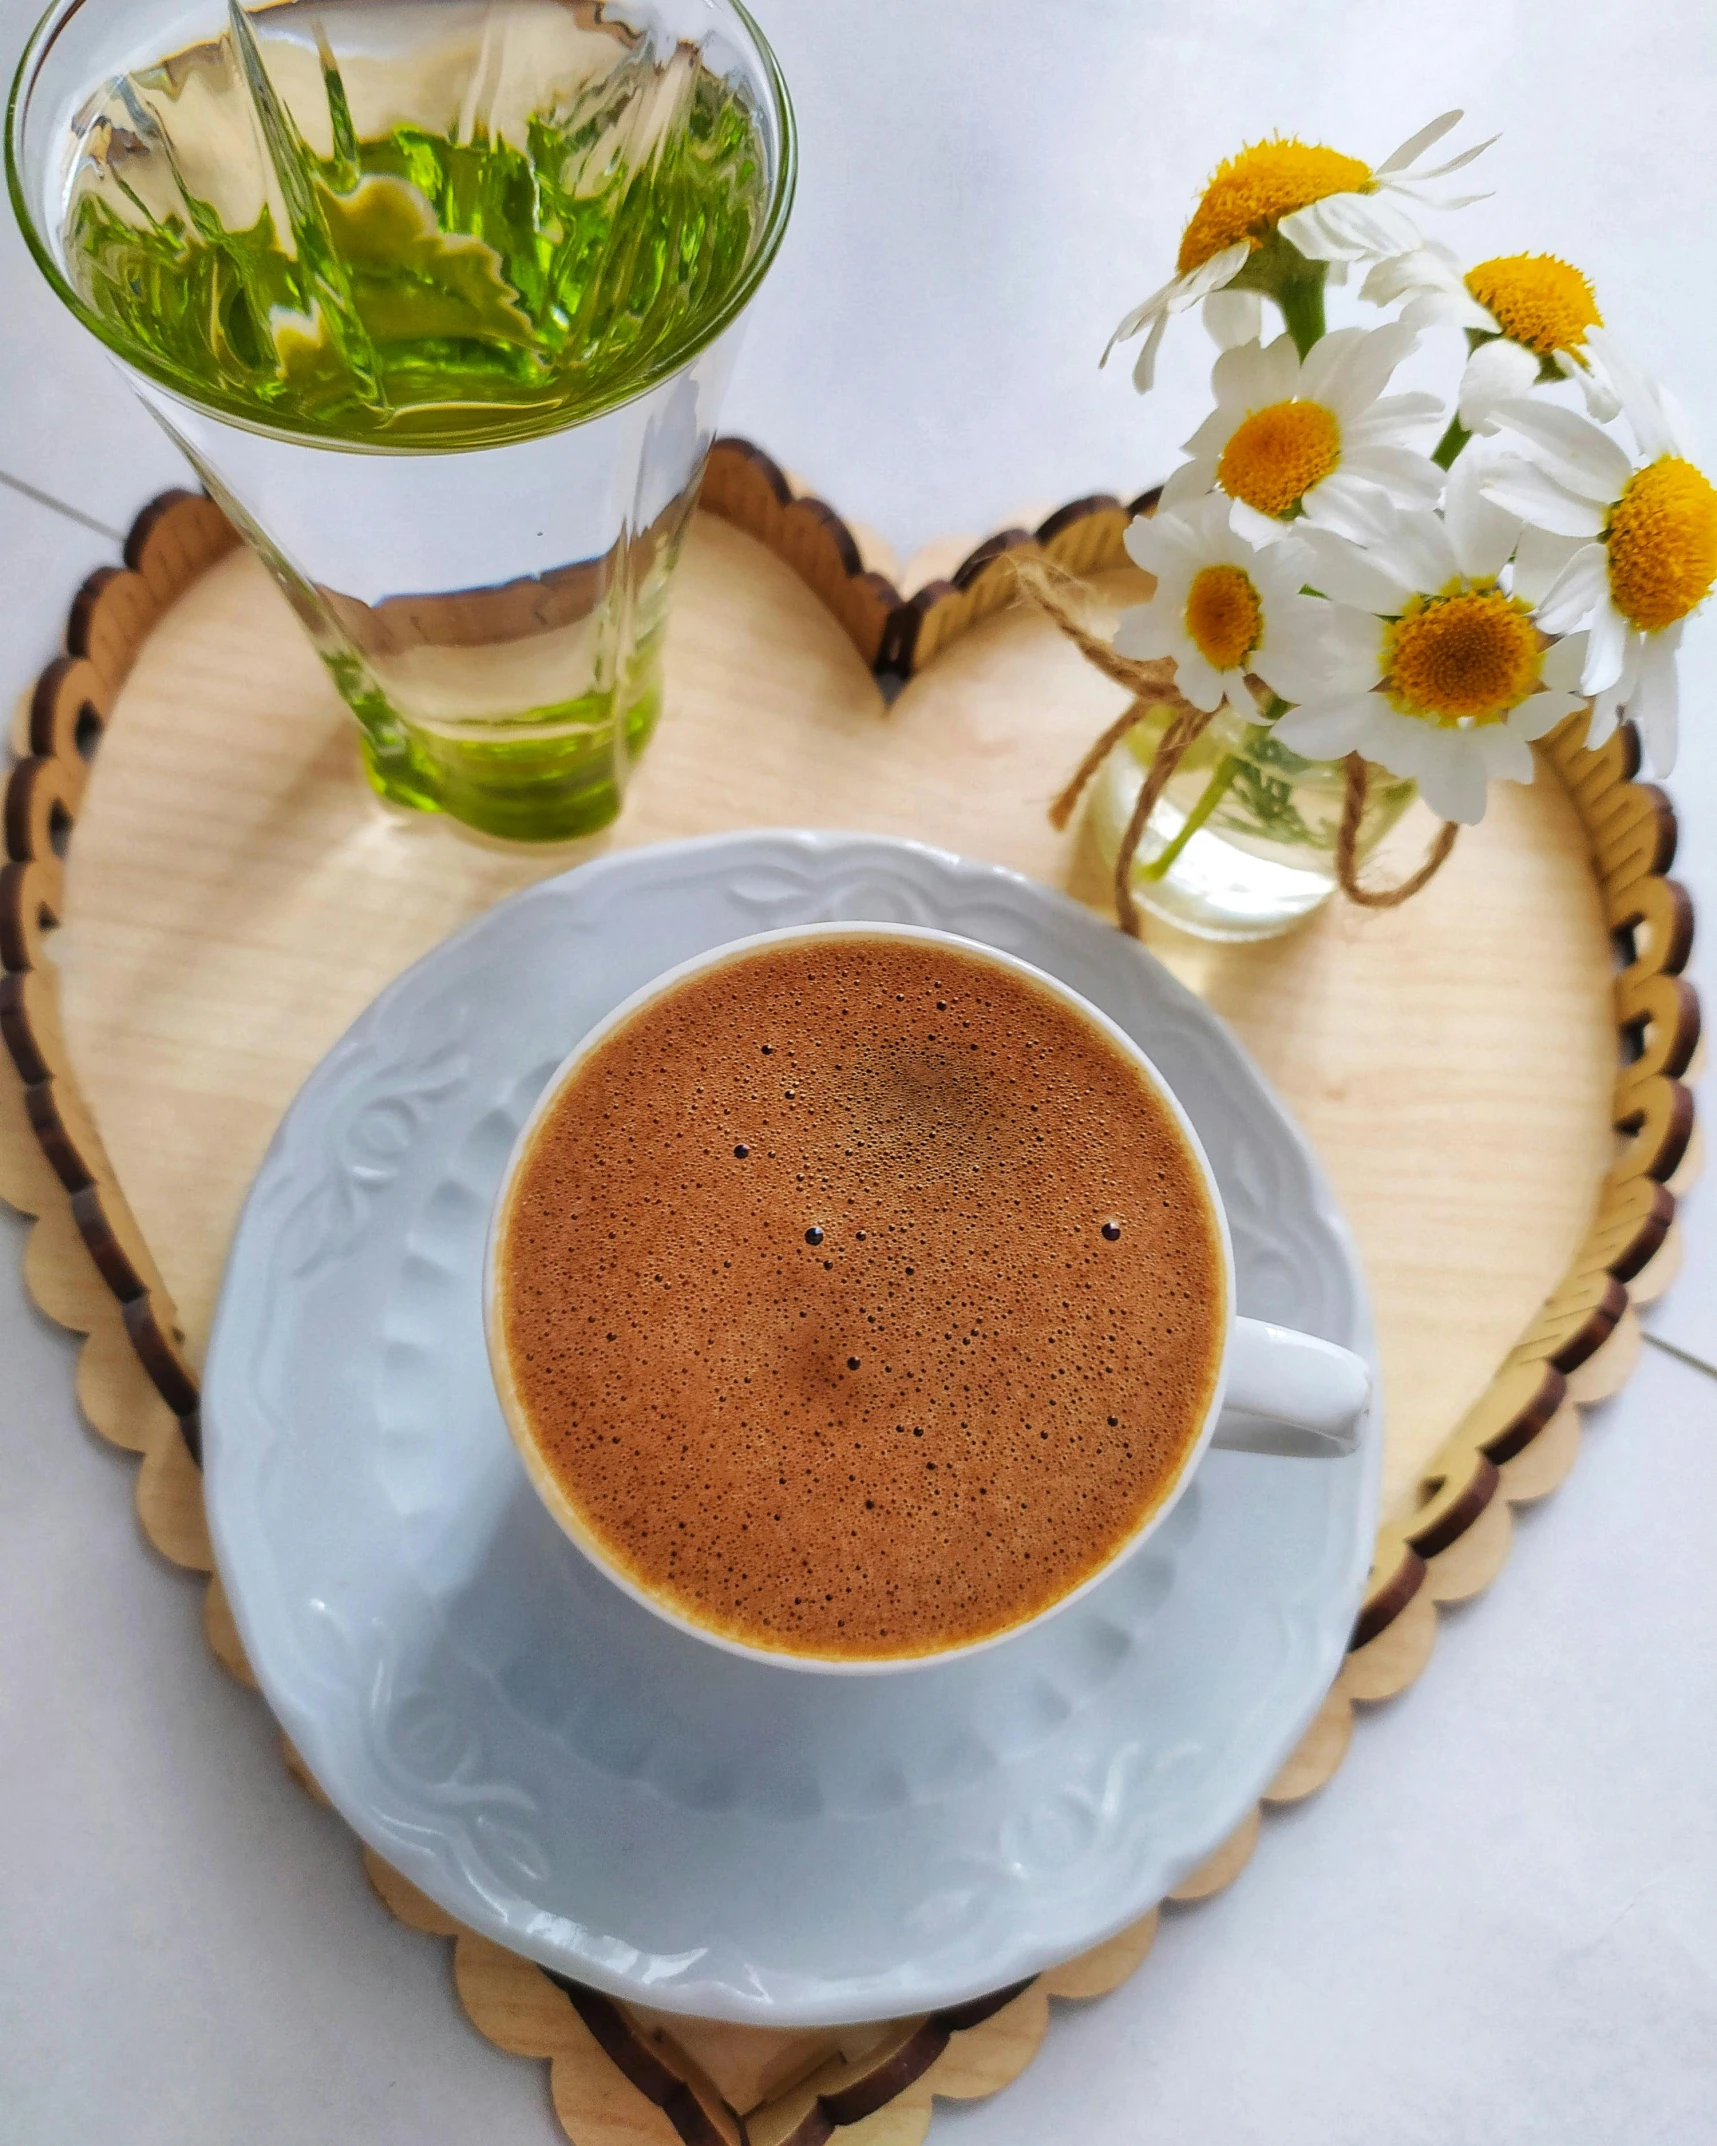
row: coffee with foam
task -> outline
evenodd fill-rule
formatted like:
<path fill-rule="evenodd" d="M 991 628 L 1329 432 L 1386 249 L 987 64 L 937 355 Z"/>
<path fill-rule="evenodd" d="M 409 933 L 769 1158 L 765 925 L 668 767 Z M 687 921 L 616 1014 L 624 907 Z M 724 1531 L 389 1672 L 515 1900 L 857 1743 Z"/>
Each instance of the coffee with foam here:
<path fill-rule="evenodd" d="M 599 1554 L 653 1600 L 712 1634 L 771 1652 L 857 1661 L 904 1659 L 971 1644 L 1028 1622 L 1106 1565 L 1171 1493 L 1210 1410 L 1227 1331 L 1222 1242 L 1200 1167 L 1173 1111 L 1138 1064 L 1070 1005 L 1024 976 L 942 943 L 892 937 L 879 933 L 763 946 L 685 980 L 645 1004 L 581 1058 L 526 1143 L 499 1220 L 495 1252 L 497 1368 L 541 1467 Z"/>

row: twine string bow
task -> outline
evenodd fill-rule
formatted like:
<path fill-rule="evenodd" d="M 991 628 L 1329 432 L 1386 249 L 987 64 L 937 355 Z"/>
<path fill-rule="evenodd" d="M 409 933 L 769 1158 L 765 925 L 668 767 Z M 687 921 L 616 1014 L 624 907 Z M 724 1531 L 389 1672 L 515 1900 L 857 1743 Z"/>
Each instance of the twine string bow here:
<path fill-rule="evenodd" d="M 1088 629 L 1082 618 L 1085 588 L 1077 577 L 1042 553 L 1013 554 L 1011 566 L 1021 595 L 1047 616 L 1093 666 L 1133 696 L 1126 710 L 1099 735 L 1048 813 L 1055 828 L 1065 829 L 1086 789 L 1112 751 L 1139 723 L 1165 707 L 1174 711 L 1151 760 L 1122 839 L 1114 870 L 1114 893 L 1119 922 L 1129 936 L 1141 937 L 1140 913 L 1133 892 L 1133 868 L 1150 816 L 1189 750 L 1216 715 L 1193 707 L 1177 692 L 1172 659 L 1132 660 Z M 1347 897 L 1362 908 L 1387 909 L 1400 905 L 1426 886 L 1451 854 L 1459 828 L 1443 822 L 1422 867 L 1393 887 L 1368 887 L 1359 880 L 1359 841 L 1369 796 L 1370 768 L 1356 752 L 1346 758 L 1343 804 L 1335 855 L 1338 882 Z"/>

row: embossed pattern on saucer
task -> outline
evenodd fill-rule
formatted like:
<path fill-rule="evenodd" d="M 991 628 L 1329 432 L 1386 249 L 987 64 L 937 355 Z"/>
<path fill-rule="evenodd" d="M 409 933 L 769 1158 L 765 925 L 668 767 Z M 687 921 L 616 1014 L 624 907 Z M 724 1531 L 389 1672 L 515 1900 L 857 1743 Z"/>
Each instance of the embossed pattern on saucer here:
<path fill-rule="evenodd" d="M 1012 874 L 909 843 L 841 834 L 747 833 L 624 853 L 524 891 L 465 928 L 386 990 L 309 1079 L 269 1150 L 236 1234 L 207 1369 L 204 1418 L 210 1524 L 247 1654 L 275 1710 L 329 1797 L 374 1848 L 460 1920 L 563 1974 L 656 2006 L 786 2027 L 901 2016 L 961 2001 L 1077 1953 L 1139 1916 L 1230 1832 L 1303 1732 L 1340 1664 L 1371 1556 L 1381 1439 L 1377 1422 L 1354 1459 L 1314 1463 L 1213 1453 L 1163 1534 L 1080 1605 L 974 1661 L 875 1682 L 800 1678 L 719 1654 L 661 1624 L 593 1572 L 534 1499 L 508 1439 L 486 1369 L 479 1282 L 488 1209 L 511 1145 L 541 1086 L 585 1029 L 644 982 L 701 950 L 780 925 L 843 919 L 930 924 L 1015 953 L 1065 979 L 1139 1039 L 1184 1102 L 1210 1155 L 1231 1219 L 1241 1308 L 1371 1353 L 1373 1337 L 1354 1255 L 1318 1166 L 1225 1027 L 1144 952 L 1079 907 Z"/>

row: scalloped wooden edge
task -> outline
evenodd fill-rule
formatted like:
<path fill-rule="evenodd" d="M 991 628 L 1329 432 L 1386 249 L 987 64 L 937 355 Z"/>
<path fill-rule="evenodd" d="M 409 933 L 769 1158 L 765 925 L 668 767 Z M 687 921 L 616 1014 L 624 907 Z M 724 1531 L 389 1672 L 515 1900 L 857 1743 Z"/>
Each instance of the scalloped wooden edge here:
<path fill-rule="evenodd" d="M 1540 749 L 1569 792 L 1587 834 L 1618 958 L 1614 1006 L 1620 1047 L 1612 1116 L 1619 1147 L 1575 1263 L 1422 1477 L 1417 1509 L 1381 1528 L 1368 1593 L 1341 1676 L 1260 1808 L 1296 1803 L 1325 1784 L 1346 1755 L 1356 1708 L 1393 1699 L 1419 1676 L 1435 1643 L 1438 1605 L 1467 1600 L 1490 1585 L 1508 1554 L 1512 1509 L 1554 1490 L 1577 1457 L 1581 1410 L 1619 1391 L 1639 1351 L 1635 1304 L 1661 1295 L 1679 1260 L 1674 1204 L 1698 1165 L 1688 1071 L 1700 1040 L 1699 1003 L 1682 975 L 1692 943 L 1692 904 L 1667 873 L 1677 841 L 1673 809 L 1660 789 L 1637 782 L 1639 743 L 1628 726 L 1593 753 L 1575 716 Z M 71 607 L 64 648 L 22 707 L 4 805 L 0 905 L 0 1198 L 34 1221 L 24 1267 L 35 1302 L 61 1325 L 84 1336 L 76 1384 L 84 1414 L 100 1435 L 141 1456 L 135 1501 L 145 1536 L 171 1563 L 209 1576 L 203 1623 L 212 1653 L 239 1680 L 254 1685 L 213 1564 L 201 1499 L 196 1383 L 169 1295 L 108 1163 L 67 1056 L 44 938 L 62 916 L 65 856 L 97 743 L 137 650 L 164 608 L 238 539 L 211 500 L 179 491 L 145 508 L 125 545 L 125 565 L 92 575 Z M 1140 1966 L 1156 1935 L 1158 1914 L 1025 1987 L 931 2017 L 818 2038 L 726 2029 L 631 2009 L 556 1976 L 463 1929 L 367 1852 L 371 1882 L 402 1921 L 453 1943 L 455 1985 L 472 2024 L 498 2047 L 548 2062 L 555 2113 L 577 2146 L 815 2146 L 846 2129 L 854 2146 L 918 2146 L 938 2095 L 964 2100 L 997 2092 L 1029 2064 L 1047 2028 L 1050 2000 L 1089 2000 L 1116 1987 Z M 713 451 L 702 503 L 774 550 L 829 607 L 890 697 L 957 636 L 1014 600 L 1007 555 L 1030 547 L 1083 574 L 1122 564 L 1126 522 L 1152 500 L 1081 499 L 1032 530 L 1006 530 L 975 549 L 954 575 L 907 596 L 864 565 L 857 539 L 833 509 L 802 493 L 753 445 L 727 439 Z M 1259 1809 L 1170 1898 L 1190 1905 L 1233 1883 L 1260 1837 Z M 311 1794 L 316 1786 L 289 1746 L 286 1761 Z"/>

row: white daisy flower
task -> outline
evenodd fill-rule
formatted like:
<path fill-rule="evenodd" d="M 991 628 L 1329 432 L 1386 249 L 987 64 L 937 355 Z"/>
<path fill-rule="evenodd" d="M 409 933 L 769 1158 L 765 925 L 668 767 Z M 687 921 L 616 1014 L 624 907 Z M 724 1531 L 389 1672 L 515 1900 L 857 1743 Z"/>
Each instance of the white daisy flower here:
<path fill-rule="evenodd" d="M 1257 291 L 1228 288 L 1213 293 L 1203 301 L 1202 316 L 1207 331 L 1220 348 L 1225 350 L 1262 339 L 1262 296 Z"/>
<path fill-rule="evenodd" d="M 1279 234 L 1306 264 L 1375 261 L 1419 247 L 1419 231 L 1402 204 L 1420 202 L 1424 186 L 1476 159 L 1490 143 L 1482 143 L 1432 170 L 1417 170 L 1418 158 L 1452 129 L 1463 116 L 1459 110 L 1443 114 L 1375 167 L 1321 145 L 1280 137 L 1249 145 L 1217 168 L 1181 238 L 1176 275 L 1122 319 L 1103 355 L 1105 364 L 1116 345 L 1150 330 L 1134 369 L 1134 382 L 1142 393 L 1152 385 L 1156 355 L 1169 318 L 1233 284 Z M 1251 288 L 1274 290 L 1267 268 L 1261 263 Z M 1427 204 L 1452 209 L 1478 196 Z"/>
<path fill-rule="evenodd" d="M 1395 368 L 1415 347 L 1414 332 L 1399 322 L 1371 330 L 1348 328 L 1327 334 L 1301 359 L 1286 333 L 1267 346 L 1252 343 L 1223 351 L 1212 370 L 1216 410 L 1185 444 L 1191 459 L 1171 476 L 1161 498 L 1170 507 L 1216 488 L 1227 497 L 1234 526 L 1257 543 L 1270 542 L 1294 515 L 1362 541 L 1394 508 L 1434 506 L 1444 483 L 1443 473 L 1427 455 L 1407 444 L 1444 413 L 1435 397 L 1423 394 L 1382 395 Z"/>
<path fill-rule="evenodd" d="M 1226 701 L 1250 720 L 1260 711 L 1246 678 L 1252 673 L 1281 698 L 1292 701 L 1311 689 L 1321 674 L 1320 628 L 1327 606 L 1301 593 L 1312 555 L 1291 537 L 1258 550 L 1231 529 L 1224 500 L 1207 497 L 1183 511 L 1136 517 L 1124 538 L 1128 554 L 1158 583 L 1150 601 L 1124 611 L 1113 640 L 1118 653 L 1136 659 L 1174 658 L 1180 694 L 1197 709 L 1212 713 Z"/>
<path fill-rule="evenodd" d="M 1276 721 L 1274 734 L 1288 749 L 1312 759 L 1338 759 L 1355 752 L 1418 784 L 1430 807 L 1446 820 L 1471 825 L 1483 817 L 1490 780 L 1532 781 L 1531 744 L 1583 704 L 1575 685 L 1584 657 L 1584 641 L 1563 642 L 1545 651 L 1526 599 L 1505 592 L 1497 580 L 1513 548 L 1520 523 L 1481 496 L 1478 464 L 1463 472 L 1464 456 L 1452 476 L 1443 519 L 1423 511 L 1402 516 L 1390 532 L 1359 548 L 1319 530 L 1307 532 L 1315 556 L 1310 580 L 1330 598 L 1321 689 Z"/>
<path fill-rule="evenodd" d="M 1520 255 L 1491 258 L 1463 273 L 1449 248 L 1434 243 L 1372 267 L 1360 295 L 1382 306 L 1406 299 L 1402 320 L 1417 328 L 1442 322 L 1466 329 L 1477 339 L 1461 379 L 1456 414 L 1466 433 L 1489 433 L 1495 429 L 1495 410 L 1501 402 L 1526 396 L 1536 384 L 1559 376 L 1576 380 L 1595 419 L 1614 417 L 1619 402 L 1588 347 L 1589 331 L 1603 325 L 1590 282 L 1579 270 L 1551 255 Z"/>
<path fill-rule="evenodd" d="M 1717 490 L 1689 458 L 1679 414 L 1667 397 L 1595 330 L 1598 358 L 1616 387 L 1638 450 L 1632 457 L 1614 437 L 1575 412 L 1524 399 L 1502 404 L 1497 420 L 1521 442 L 1521 456 L 1492 466 L 1483 481 L 1486 497 L 1530 524 L 1517 561 L 1516 584 L 1522 596 L 1537 597 L 1537 619 L 1547 633 L 1589 629 L 1580 689 L 1594 699 L 1587 743 L 1607 741 L 1623 711 L 1639 724 L 1654 773 L 1670 773 L 1676 754 L 1678 719 L 1676 656 L 1685 623 L 1717 583 Z"/>

